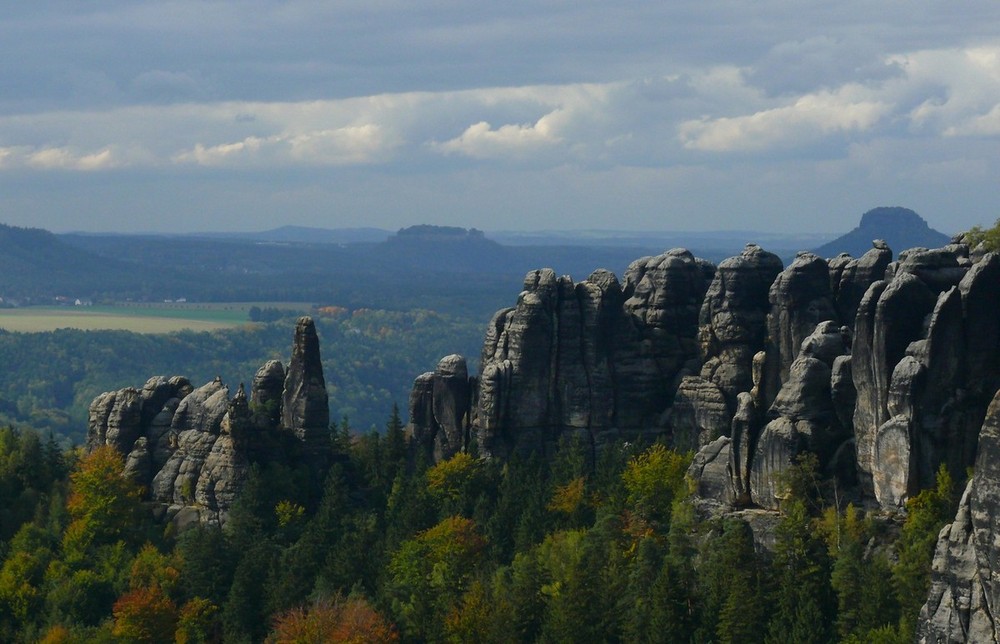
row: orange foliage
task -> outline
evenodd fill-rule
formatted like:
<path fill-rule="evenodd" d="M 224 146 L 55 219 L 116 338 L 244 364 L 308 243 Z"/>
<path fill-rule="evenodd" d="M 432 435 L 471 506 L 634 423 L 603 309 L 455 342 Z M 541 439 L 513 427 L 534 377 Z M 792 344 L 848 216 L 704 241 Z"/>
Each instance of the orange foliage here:
<path fill-rule="evenodd" d="M 66 504 L 67 509 L 73 520 L 64 535 L 63 546 L 70 558 L 82 557 L 91 546 L 113 543 L 118 540 L 132 536 L 138 521 L 142 488 L 131 479 L 123 475 L 124 469 L 124 458 L 113 446 L 102 445 L 84 457 L 70 476 L 71 492 Z"/>
<path fill-rule="evenodd" d="M 117 637 L 130 641 L 153 642 L 173 642 L 177 619 L 177 610 L 173 601 L 158 587 L 138 588 L 125 593 L 117 600 L 113 608 L 114 621 L 113 634 Z"/>
<path fill-rule="evenodd" d="M 370 644 L 396 642 L 399 636 L 394 626 L 373 608 L 362 598 L 336 599 L 318 602 L 310 608 L 296 608 L 283 613 L 275 619 L 274 628 L 267 641 L 276 644 L 295 644 L 317 642 L 343 642 L 353 644 Z"/>

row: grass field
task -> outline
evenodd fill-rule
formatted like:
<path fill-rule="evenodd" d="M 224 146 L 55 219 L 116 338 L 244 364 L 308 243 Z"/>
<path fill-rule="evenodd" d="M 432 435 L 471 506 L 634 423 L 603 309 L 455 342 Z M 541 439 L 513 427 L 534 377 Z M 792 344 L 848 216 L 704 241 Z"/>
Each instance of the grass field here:
<path fill-rule="evenodd" d="M 309 305 L 300 303 L 184 303 L 126 304 L 118 306 L 47 306 L 0 309 L 0 328 L 12 332 L 42 332 L 65 328 L 85 330 L 125 330 L 140 333 L 166 333 L 183 330 L 206 331 L 235 327 L 248 323 L 248 311 L 253 306 L 309 311 Z"/>

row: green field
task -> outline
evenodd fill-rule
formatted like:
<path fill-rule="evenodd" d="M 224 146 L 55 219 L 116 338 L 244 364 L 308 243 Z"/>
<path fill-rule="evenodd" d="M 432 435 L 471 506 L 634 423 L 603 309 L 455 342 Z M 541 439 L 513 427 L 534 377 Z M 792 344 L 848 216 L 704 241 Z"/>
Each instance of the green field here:
<path fill-rule="evenodd" d="M 301 303 L 242 303 L 182 303 L 126 304 L 110 306 L 44 306 L 0 309 L 0 328 L 12 332 L 42 332 L 65 328 L 85 330 L 125 330 L 140 333 L 167 333 L 184 330 L 205 331 L 236 327 L 248 323 L 248 311 L 252 306 L 269 307 L 308 312 L 310 305 Z"/>

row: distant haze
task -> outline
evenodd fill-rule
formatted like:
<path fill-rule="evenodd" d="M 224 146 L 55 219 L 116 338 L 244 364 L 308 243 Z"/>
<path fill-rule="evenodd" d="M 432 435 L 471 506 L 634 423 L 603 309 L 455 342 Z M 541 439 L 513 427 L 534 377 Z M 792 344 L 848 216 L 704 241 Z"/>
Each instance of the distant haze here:
<path fill-rule="evenodd" d="M 334 229 L 367 227 L 390 230 L 421 223 L 503 230 L 735 231 L 841 234 L 853 229 L 862 213 L 878 205 L 903 205 L 917 211 L 933 228 L 949 234 L 997 219 L 1000 165 L 1000 2 L 978 0 L 955 5 L 941 2 L 641 2 L 637 0 L 509 3 L 320 2 L 316 0 L 8 2 L 0 28 L 5 63 L 0 70 L 0 222 L 59 231 L 185 232 L 270 230 L 285 225 Z"/>

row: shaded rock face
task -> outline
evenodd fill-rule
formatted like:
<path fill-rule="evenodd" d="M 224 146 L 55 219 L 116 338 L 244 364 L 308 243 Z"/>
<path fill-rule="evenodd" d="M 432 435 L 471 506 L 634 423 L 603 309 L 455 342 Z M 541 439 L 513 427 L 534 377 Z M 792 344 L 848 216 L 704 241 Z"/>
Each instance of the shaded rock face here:
<path fill-rule="evenodd" d="M 770 310 L 769 292 L 772 284 L 783 268 L 780 258 L 754 244 L 749 244 L 740 256 L 730 258 L 720 263 L 701 307 L 699 321 L 699 336 L 703 364 L 701 376 L 716 385 L 724 395 L 731 416 L 735 411 L 737 394 L 752 389 L 752 357 L 764 348 L 767 335 L 767 317 Z"/>
<path fill-rule="evenodd" d="M 1000 257 L 990 253 L 973 265 L 967 261 L 967 248 L 954 245 L 934 251 L 915 250 L 904 254 L 886 272 L 892 279 L 874 283 L 860 303 L 854 337 L 852 372 L 857 395 L 853 423 L 856 440 L 859 481 L 865 494 L 875 497 L 883 508 L 900 508 L 912 493 L 932 484 L 938 466 L 945 463 L 954 474 L 964 472 L 974 461 L 979 432 L 989 402 L 999 385 L 998 374 L 1000 347 L 998 340 L 1000 281 Z"/>
<path fill-rule="evenodd" d="M 1000 568 L 995 564 L 1000 558 L 1000 437 L 1000 394 L 990 405 L 980 433 L 974 475 L 967 485 L 954 522 L 943 529 L 939 536 L 932 566 L 931 587 L 927 601 L 921 610 L 918 626 L 918 640 L 924 642 L 996 642 L 1000 637 L 995 617 L 1000 601 Z"/>
<path fill-rule="evenodd" d="M 754 383 L 754 356 L 764 349 L 767 335 L 767 317 L 770 309 L 769 292 L 772 283 L 783 269 L 779 257 L 749 243 L 741 255 L 724 260 L 718 267 L 706 293 L 699 315 L 699 335 L 700 353 L 703 363 L 698 376 L 687 376 L 681 382 L 673 408 L 671 422 L 675 447 L 682 449 L 697 449 L 719 436 L 729 436 L 740 394 L 752 390 Z"/>
<path fill-rule="evenodd" d="M 282 409 L 282 400 L 284 389 L 285 371 L 281 362 L 277 360 L 271 360 L 264 364 L 255 375 L 252 382 L 251 397 L 250 403 L 254 426 L 261 429 L 277 429 L 281 423 Z"/>
<path fill-rule="evenodd" d="M 672 250 L 662 255 L 637 260 L 627 269 L 624 286 L 610 271 L 596 271 L 583 282 L 575 283 L 567 276 L 559 277 L 549 268 L 528 273 L 516 307 L 499 311 L 489 325 L 481 358 L 475 428 L 481 454 L 503 456 L 514 450 L 550 452 L 564 435 L 576 435 L 594 446 L 619 438 L 653 437 L 665 429 L 667 412 L 682 377 L 699 367 L 697 334 L 699 310 L 714 268 L 683 250 Z"/>
<path fill-rule="evenodd" d="M 831 286 L 834 292 L 835 304 L 839 319 L 847 326 L 853 330 L 859 306 L 864 295 L 871 284 L 884 278 L 887 269 L 892 260 L 892 251 L 883 243 L 875 243 L 873 248 L 857 259 L 848 259 L 840 270 L 835 272 L 834 265 L 831 261 Z"/>
<path fill-rule="evenodd" d="M 438 460 L 475 443 L 480 454 L 502 458 L 517 450 L 550 453 L 563 436 L 577 436 L 595 449 L 614 440 L 667 438 L 676 448 L 702 450 L 716 443 L 699 461 L 713 479 L 704 489 L 718 489 L 721 476 L 729 481 L 726 494 L 738 506 L 778 507 L 783 475 L 803 451 L 816 454 L 823 475 L 834 478 L 861 501 L 894 510 L 932 481 L 940 463 L 959 474 L 972 464 L 986 405 L 1000 385 L 1000 258 L 995 254 L 975 255 L 957 241 L 934 251 L 920 248 L 904 251 L 895 263 L 887 243 L 876 239 L 860 259 L 842 255 L 829 261 L 803 252 L 784 270 L 778 258 L 753 244 L 715 269 L 680 249 L 634 261 L 621 282 L 608 271 L 597 271 L 579 284 L 548 269 L 529 272 L 516 306 L 499 311 L 488 325 L 478 380 L 448 379 L 445 367 L 417 378 L 411 399 L 411 433 Z M 93 411 L 97 417 L 113 404 L 106 400 Z"/>
<path fill-rule="evenodd" d="M 775 398 L 768 413 L 771 419 L 756 440 L 748 479 L 751 498 L 762 507 L 777 509 L 784 494 L 782 487 L 783 473 L 796 462 L 796 457 L 805 451 L 817 454 L 821 470 L 827 470 L 834 461 L 834 456 L 845 442 L 851 439 L 850 430 L 842 424 L 834 403 L 834 366 L 844 358 L 850 349 L 848 330 L 828 320 L 817 325 L 812 333 L 802 341 L 800 352 L 789 368 L 788 378 Z"/>
<path fill-rule="evenodd" d="M 126 456 L 126 472 L 148 489 L 149 501 L 168 507 L 168 513 L 178 525 L 194 522 L 224 523 L 230 507 L 246 479 L 252 461 L 261 457 L 274 457 L 273 446 L 282 444 L 282 437 L 290 437 L 294 443 L 284 449 L 294 459 L 317 454 L 309 433 L 300 431 L 323 416 L 315 407 L 318 396 L 311 386 L 299 387 L 301 399 L 286 397 L 293 409 L 290 417 L 299 424 L 291 428 L 281 427 L 285 374 L 281 363 L 273 360 L 262 367 L 254 379 L 252 408 L 242 385 L 231 398 L 228 387 L 218 379 L 194 389 L 186 378 L 153 377 L 139 390 L 132 388 L 101 394 L 90 405 L 87 449 L 106 444 L 112 445 Z M 293 349 L 293 364 L 298 346 L 301 350 L 295 382 L 322 383 L 321 367 L 318 372 L 318 343 L 309 344 L 309 328 L 316 339 L 312 323 L 299 322 Z"/>
<path fill-rule="evenodd" d="M 468 376 L 467 362 L 463 356 L 453 354 L 441 359 L 434 372 L 428 372 L 416 378 L 409 400 L 409 422 L 408 431 L 410 438 L 437 462 L 445 460 L 469 447 L 472 407 L 476 380 Z"/>
<path fill-rule="evenodd" d="M 777 277 L 770 287 L 769 294 L 770 309 L 767 319 L 767 341 L 761 403 L 764 408 L 769 407 L 782 385 L 788 380 L 790 366 L 797 356 L 803 341 L 821 322 L 838 320 L 830 286 L 830 276 L 828 264 L 824 259 L 810 253 L 799 253 L 794 262 Z"/>

